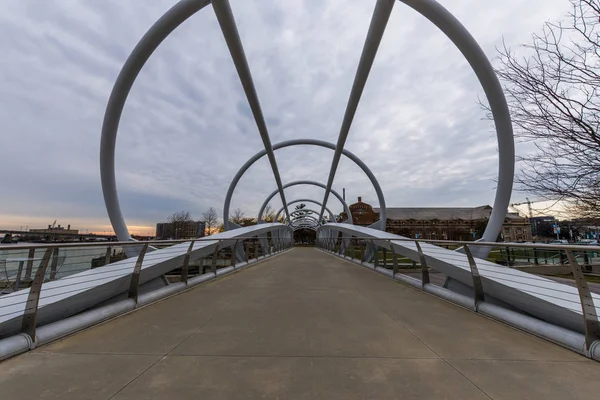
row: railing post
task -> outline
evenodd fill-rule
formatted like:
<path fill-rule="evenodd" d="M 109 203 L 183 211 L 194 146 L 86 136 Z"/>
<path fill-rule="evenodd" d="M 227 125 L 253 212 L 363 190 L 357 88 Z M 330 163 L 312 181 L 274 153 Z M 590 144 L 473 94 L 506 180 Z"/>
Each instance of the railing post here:
<path fill-rule="evenodd" d="M 600 324 L 599 319 L 589 287 L 581 268 L 571 250 L 565 250 L 577 287 L 580 299 L 584 321 L 586 344 L 586 349 L 589 350 L 593 342 L 600 340 Z"/>
<path fill-rule="evenodd" d="M 213 255 L 211 266 L 211 272 L 213 272 L 216 276 L 217 266 L 217 259 L 220 248 L 220 242 L 218 242 L 215 248 Z"/>
<path fill-rule="evenodd" d="M 131 277 L 130 285 L 128 295 L 128 297 L 134 300 L 137 305 L 137 301 L 138 303 L 139 283 L 142 264 L 148 247 L 148 243 L 145 243 L 140 252 L 136 261 Z"/>
<path fill-rule="evenodd" d="M 18 270 L 17 271 L 17 275 L 15 280 L 15 284 L 14 291 L 18 291 L 19 289 L 21 278 L 21 277 L 23 270 L 24 261 L 20 261 L 19 264 Z M 8 281 L 7 283 L 10 288 L 10 284 Z"/>
<path fill-rule="evenodd" d="M 25 275 L 25 278 L 29 280 L 31 278 L 33 266 L 33 260 L 35 256 L 35 250 L 36 249 L 33 248 L 29 249 L 28 258 Z"/>
<path fill-rule="evenodd" d="M 38 306 L 42 287 L 44 280 L 46 271 L 53 251 L 52 248 L 48 248 L 45 252 L 35 276 L 32 282 L 26 303 L 23 316 L 21 332 L 26 334 L 35 342 L 36 325 L 37 321 Z"/>
<path fill-rule="evenodd" d="M 236 259 L 236 250 L 238 242 L 238 240 L 234 240 L 236 241 L 232 247 L 231 266 L 235 269 Z"/>
<path fill-rule="evenodd" d="M 478 268 L 468 245 L 464 245 L 464 250 L 467 257 L 471 272 L 474 294 L 474 310 L 477 311 L 477 307 L 479 303 L 484 301 L 485 297 L 481 277 L 478 271 Z"/>
<path fill-rule="evenodd" d="M 393 263 L 393 276 L 395 276 L 398 272 L 398 268 L 399 270 L 397 255 L 394 249 L 393 245 L 390 240 L 390 249 L 392 253 Z"/>
<path fill-rule="evenodd" d="M 180 281 L 184 283 L 187 287 L 188 283 L 189 263 L 191 257 L 191 253 L 193 249 L 194 243 L 195 245 L 195 240 L 192 240 L 185 255 L 184 261 L 182 267 L 181 273 L 181 277 Z"/>
<path fill-rule="evenodd" d="M 588 272 L 592 272 L 593 270 L 593 269 L 590 262 L 590 258 L 588 254 L 589 253 L 585 251 L 583 252 L 584 260 L 584 266 L 586 271 Z"/>
<path fill-rule="evenodd" d="M 429 272 L 426 260 L 423 252 L 422 251 L 419 241 L 415 241 L 416 246 L 419 256 L 421 266 L 422 278 L 422 287 L 424 288 L 425 284 L 429 284 L 430 283 L 430 279 Z"/>
<path fill-rule="evenodd" d="M 49 280 L 55 280 L 57 271 L 58 263 L 59 251 L 59 247 L 55 247 L 57 248 L 54 248 L 53 253 L 51 267 Z"/>
<path fill-rule="evenodd" d="M 382 249 L 383 257 L 383 268 L 386 268 L 387 270 L 387 250 L 384 246 Z"/>
<path fill-rule="evenodd" d="M 359 247 L 360 251 L 360 262 L 362 266 L 364 258 L 366 243 L 364 240 L 360 243 Z"/>
<path fill-rule="evenodd" d="M 376 269 L 378 265 L 378 252 L 373 240 L 371 240 L 371 246 L 373 253 L 373 268 Z"/>
<path fill-rule="evenodd" d="M 104 265 L 106 265 L 110 264 L 111 256 L 111 246 L 107 246 L 106 252 L 105 255 Z"/>

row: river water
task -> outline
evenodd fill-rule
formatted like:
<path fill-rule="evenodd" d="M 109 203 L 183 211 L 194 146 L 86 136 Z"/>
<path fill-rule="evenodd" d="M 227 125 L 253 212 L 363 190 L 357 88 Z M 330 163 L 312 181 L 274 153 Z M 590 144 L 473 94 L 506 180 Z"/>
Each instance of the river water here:
<path fill-rule="evenodd" d="M 92 259 L 106 256 L 106 246 L 89 247 L 60 248 L 58 253 L 56 278 L 60 278 L 90 269 L 92 265 Z M 16 246 L 20 246 L 27 245 L 27 243 L 21 243 L 17 244 L 0 244 L 0 280 L 14 280 L 16 276 L 21 262 L 19 259 L 28 258 L 29 250 L 10 249 Z M 45 252 L 46 248 L 40 248 L 35 250 L 33 264 L 32 277 L 34 276 Z M 27 261 L 23 261 L 22 272 L 21 278 L 25 277 L 25 272 L 27 265 Z M 46 274 L 49 275 L 50 271 L 50 265 Z M 121 251 L 119 247 L 112 251 Z"/>

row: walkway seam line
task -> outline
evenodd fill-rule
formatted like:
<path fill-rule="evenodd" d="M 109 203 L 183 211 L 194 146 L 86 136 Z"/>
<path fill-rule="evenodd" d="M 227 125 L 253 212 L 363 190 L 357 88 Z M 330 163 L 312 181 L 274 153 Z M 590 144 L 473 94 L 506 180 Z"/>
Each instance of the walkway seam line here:
<path fill-rule="evenodd" d="M 370 302 L 382 311 L 386 315 L 397 323 L 431 351 L 440 359 L 454 370 L 466 380 L 470 383 L 482 393 L 490 399 L 493 399 L 489 394 L 476 384 L 444 358 L 440 356 L 437 352 L 416 335 L 415 333 L 399 320 L 393 316 L 384 309 L 376 302 L 368 296 L 357 286 L 356 288 L 359 293 Z M 358 266 L 353 263 L 340 259 L 342 258 L 334 257 L 336 258 L 347 263 L 347 264 L 358 267 Z"/>
<path fill-rule="evenodd" d="M 195 330 L 189 335 L 183 339 L 170 350 L 139 374 L 132 379 L 111 396 L 107 399 L 110 400 L 114 398 L 114 397 L 129 386 L 140 377 L 153 367 L 159 362 L 167 357 L 178 347 L 184 342 L 189 339 L 205 326 L 211 321 L 220 313 L 230 306 L 232 304 L 238 300 L 257 285 L 263 278 L 261 278 L 225 305 L 218 310 L 197 329 Z M 273 271 L 271 271 L 265 275 L 265 277 L 269 276 Z M 269 261 L 268 259 L 264 261 Z"/>

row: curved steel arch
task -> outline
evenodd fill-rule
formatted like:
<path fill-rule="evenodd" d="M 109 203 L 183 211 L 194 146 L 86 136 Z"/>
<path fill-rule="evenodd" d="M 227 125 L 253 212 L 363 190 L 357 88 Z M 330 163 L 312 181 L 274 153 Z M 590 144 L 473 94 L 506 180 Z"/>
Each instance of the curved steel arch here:
<path fill-rule="evenodd" d="M 293 221 L 289 226 L 293 226 L 310 225 L 318 226 L 319 224 L 317 219 L 318 218 L 310 216 L 312 217 L 307 217 L 300 220 Z"/>
<path fill-rule="evenodd" d="M 282 185 L 283 189 L 293 186 L 300 185 L 311 185 L 320 187 L 326 190 L 326 185 L 316 181 L 310 180 L 298 180 Z M 350 222 L 352 225 L 352 217 L 351 212 L 346 201 L 342 198 L 337 191 L 331 189 L 331 192 L 342 204 Z M 262 216 L 266 207 L 269 202 L 280 190 L 277 189 L 268 196 L 262 205 L 259 212 L 257 220 L 260 224 L 262 221 Z"/>
<path fill-rule="evenodd" d="M 157 21 L 144 35 L 137 44 L 123 66 L 116 80 L 107 104 L 102 129 L 100 151 L 100 168 L 102 189 L 108 215 L 116 235 L 120 241 L 131 240 L 120 206 L 117 191 L 115 173 L 115 147 L 118 128 L 123 108 L 132 86 L 140 71 L 150 56 L 165 38 L 182 23 L 194 14 L 209 4 L 211 0 L 190 1 L 192 0 L 178 2 L 161 17 Z"/>
<path fill-rule="evenodd" d="M 491 64 L 475 40 L 458 20 L 448 11 L 434 0 L 400 0 L 426 18 L 441 30 L 456 46 L 470 64 L 481 84 L 491 109 L 497 134 L 499 153 L 499 165 L 498 184 L 492 212 L 482 239 L 488 241 L 495 241 L 504 221 L 511 195 L 514 176 L 514 143 L 512 125 L 508 108 L 501 86 Z M 135 47 L 119 73 L 108 102 L 103 122 L 100 155 L 100 169 L 103 194 L 110 221 L 119 240 L 131 240 L 120 206 L 116 185 L 114 158 L 117 131 L 124 105 L 130 90 L 137 76 L 147 60 L 165 38 L 183 22 L 210 3 L 210 0 L 181 0 L 165 13 L 146 33 Z M 385 229 L 386 220 L 385 203 L 378 182 L 376 187 L 381 209 L 380 225 Z M 232 194 L 239 178 L 237 174 L 227 194 L 224 221 L 227 228 L 230 202 Z M 344 153 L 343 145 L 333 147 L 334 151 Z M 328 181 L 327 198 L 331 186 Z"/>
<path fill-rule="evenodd" d="M 319 225 L 319 222 L 318 217 L 319 213 L 313 210 L 310 210 L 312 214 L 316 214 L 318 216 L 316 217 L 312 216 L 314 215 L 306 215 L 302 217 L 296 219 L 290 222 L 288 226 L 292 226 L 295 224 L 299 223 L 303 223 L 303 221 L 310 220 L 310 221 L 315 223 L 315 224 Z"/>
<path fill-rule="evenodd" d="M 323 207 L 322 203 L 312 199 L 296 199 L 287 203 L 287 206 L 300 202 L 309 202 Z M 330 215 L 331 219 L 335 220 L 334 214 L 329 208 L 325 207 L 325 208 Z M 284 211 L 285 207 L 283 207 L 276 213 L 275 220 L 277 220 L 282 211 Z"/>
<path fill-rule="evenodd" d="M 292 221 L 302 218 L 302 214 L 301 216 L 294 215 L 296 214 L 304 212 L 308 214 L 307 215 L 317 214 L 318 215 L 320 213 L 312 209 L 304 208 L 302 209 L 294 210 L 290 212 L 290 215 L 292 218 L 291 222 Z M 284 217 L 284 221 L 288 219 Z"/>
<path fill-rule="evenodd" d="M 490 62 L 481 48 L 465 27 L 447 10 L 434 0 L 400 0 L 426 18 L 445 34 L 450 39 L 463 55 L 475 73 L 483 89 L 491 110 L 496 130 L 499 154 L 499 168 L 497 188 L 492 212 L 481 241 L 495 242 L 504 222 L 511 196 L 514 176 L 514 166 L 515 154 L 512 124 L 508 107 L 501 85 Z M 477 257 L 486 257 L 490 249 L 478 245 L 473 254 Z"/>
<path fill-rule="evenodd" d="M 297 227 L 292 227 L 292 231 L 295 232 L 302 229 L 306 229 L 314 231 L 315 233 L 317 232 L 317 228 L 314 226 L 299 226 Z"/>
<path fill-rule="evenodd" d="M 291 222 L 289 226 L 291 227 L 305 225 L 309 225 L 318 227 L 320 225 L 317 217 L 310 216 L 306 216 L 302 218 Z M 318 216 L 317 212 L 314 213 Z"/>
<path fill-rule="evenodd" d="M 381 186 L 372 172 L 361 159 L 346 149 L 342 149 L 342 153 L 356 164 L 363 170 L 371 182 L 376 192 L 381 211 L 378 229 L 385 230 L 386 212 L 385 200 Z M 231 182 L 227 192 L 224 204 L 224 213 L 223 220 L 228 222 L 229 218 L 229 210 L 233 193 L 239 181 L 244 174 L 254 163 L 265 155 L 266 151 L 262 150 L 250 158 L 238 171 Z M 300 145 L 312 145 L 331 149 L 335 151 L 336 147 L 334 144 L 324 141 L 316 139 L 295 139 L 278 143 L 273 145 L 273 151 L 283 148 Z M 226 222 L 225 228 L 229 229 Z"/>

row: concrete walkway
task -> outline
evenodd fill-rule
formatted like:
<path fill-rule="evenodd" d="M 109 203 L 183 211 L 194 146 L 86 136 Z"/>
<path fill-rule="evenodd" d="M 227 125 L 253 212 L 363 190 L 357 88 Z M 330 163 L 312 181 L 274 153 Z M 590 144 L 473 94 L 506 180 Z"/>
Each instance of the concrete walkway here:
<path fill-rule="evenodd" d="M 545 341 L 506 326 L 352 264 L 311 248 L 298 248 L 256 266 L 223 278 L 1 363 L 0 368 L 0 392 L 5 399 L 367 399 L 591 399 L 600 394 L 600 364 Z"/>

